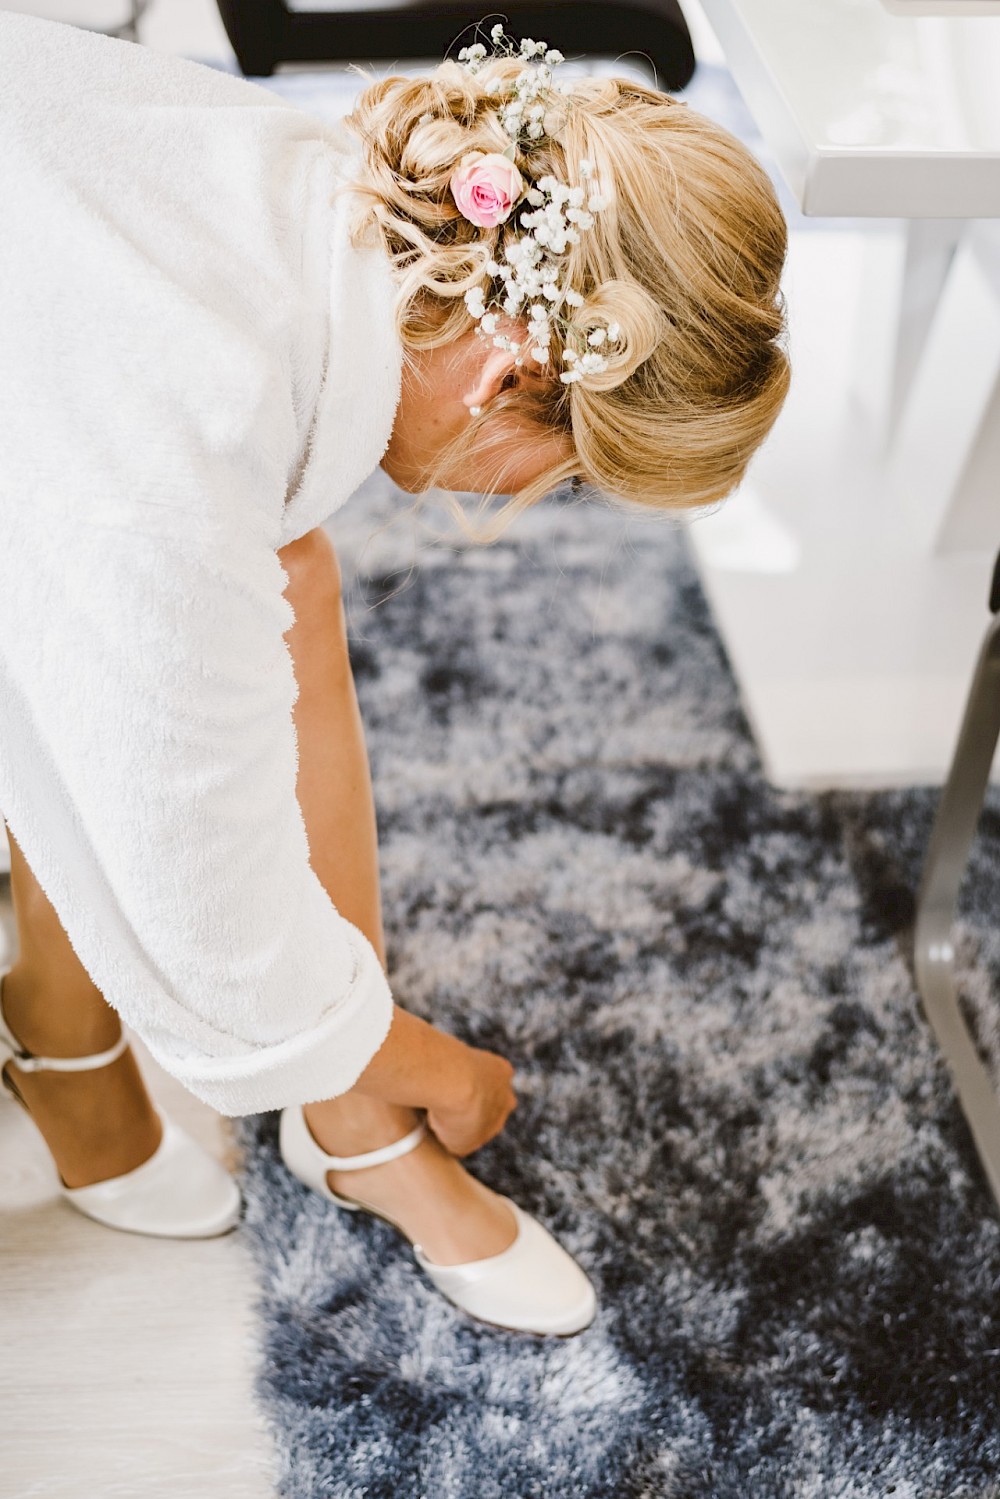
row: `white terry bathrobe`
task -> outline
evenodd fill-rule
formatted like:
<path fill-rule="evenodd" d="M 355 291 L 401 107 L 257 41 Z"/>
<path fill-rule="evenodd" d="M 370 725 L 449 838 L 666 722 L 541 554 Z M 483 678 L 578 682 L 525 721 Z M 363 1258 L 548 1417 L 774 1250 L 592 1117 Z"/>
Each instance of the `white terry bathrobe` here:
<path fill-rule="evenodd" d="M 385 1039 L 392 1019 L 392 992 L 370 941 L 337 912 L 313 871 L 295 785 L 298 754 L 291 711 L 298 692 L 285 635 L 294 618 L 277 549 L 328 518 L 382 459 L 398 402 L 403 352 L 394 329 L 391 266 L 381 246 L 351 247 L 344 201 L 331 203 L 332 188 L 361 164 L 355 137 L 293 108 L 265 89 L 212 68 L 53 22 L 0 11 L 0 807 L 90 976 L 163 1067 L 222 1114 L 242 1114 L 335 1095 L 351 1087 Z"/>

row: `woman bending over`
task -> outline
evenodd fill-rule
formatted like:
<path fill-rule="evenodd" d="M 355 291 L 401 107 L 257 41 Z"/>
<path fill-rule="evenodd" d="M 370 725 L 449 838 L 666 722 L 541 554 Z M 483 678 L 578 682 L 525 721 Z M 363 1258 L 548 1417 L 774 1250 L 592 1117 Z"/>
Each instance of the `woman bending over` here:
<path fill-rule="evenodd" d="M 510 1062 L 428 1024 L 395 1003 L 386 970 L 372 786 L 350 664 L 337 558 L 322 525 L 377 466 L 413 494 L 432 486 L 511 499 L 472 534 L 485 542 L 561 483 L 577 479 L 637 511 L 678 511 L 728 496 L 774 423 L 789 385 L 780 289 L 787 229 L 766 173 L 734 136 L 673 98 L 620 77 L 559 82 L 559 54 L 496 34 L 423 78 L 389 78 L 365 88 L 346 123 L 330 127 L 243 79 L 72 27 L 0 13 L 0 300 L 0 804 L 9 830 L 19 954 L 0 986 L 2 1080 L 46 1138 L 67 1200 L 109 1227 L 179 1237 L 225 1232 L 239 1219 L 239 1193 L 229 1175 L 151 1102 L 122 1027 L 131 1027 L 167 1071 L 223 1115 L 280 1109 L 281 1155 L 298 1178 L 342 1207 L 364 1206 L 398 1226 L 433 1284 L 468 1314 L 505 1327 L 565 1335 L 588 1325 L 596 1305 L 585 1273 L 535 1218 L 473 1177 L 461 1162 L 502 1129 L 516 1101 Z"/>

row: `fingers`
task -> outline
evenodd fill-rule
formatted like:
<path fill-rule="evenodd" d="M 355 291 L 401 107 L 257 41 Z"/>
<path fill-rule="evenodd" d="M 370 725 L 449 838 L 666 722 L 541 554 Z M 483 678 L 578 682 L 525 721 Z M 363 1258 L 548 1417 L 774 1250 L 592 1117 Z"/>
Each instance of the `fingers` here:
<path fill-rule="evenodd" d="M 432 1115 L 428 1114 L 428 1125 L 443 1146 L 453 1155 L 461 1159 L 473 1154 L 492 1138 L 492 1134 L 474 1133 L 452 1127 L 442 1123 L 436 1126 Z"/>
<path fill-rule="evenodd" d="M 454 1155 L 462 1157 L 473 1153 L 499 1134 L 517 1105 L 517 1098 L 513 1088 L 514 1069 L 511 1063 L 499 1054 L 483 1049 L 473 1053 L 479 1072 L 479 1086 L 470 1103 L 461 1109 L 428 1109 L 427 1123 L 442 1144 Z"/>
<path fill-rule="evenodd" d="M 442 1145 L 453 1155 L 459 1158 L 463 1158 L 478 1149 L 481 1142 L 476 1140 L 463 1131 L 456 1131 L 443 1124 L 436 1124 L 432 1115 L 428 1113 L 428 1125 Z"/>

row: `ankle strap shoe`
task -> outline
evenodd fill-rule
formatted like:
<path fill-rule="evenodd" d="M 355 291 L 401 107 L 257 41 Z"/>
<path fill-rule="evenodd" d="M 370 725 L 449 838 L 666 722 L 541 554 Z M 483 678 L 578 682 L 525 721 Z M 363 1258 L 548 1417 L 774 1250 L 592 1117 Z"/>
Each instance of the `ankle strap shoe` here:
<path fill-rule="evenodd" d="M 161 1123 L 161 1140 L 153 1155 L 129 1172 L 78 1188 L 70 1188 L 58 1177 L 61 1196 L 83 1214 L 108 1227 L 151 1236 L 185 1238 L 215 1237 L 237 1226 L 243 1204 L 237 1184 L 217 1160 L 153 1104 Z M 130 1043 L 125 1033 L 107 1050 L 81 1057 L 51 1059 L 28 1052 L 13 1035 L 3 1013 L 3 982 L 9 969 L 0 970 L 0 1081 L 31 1118 L 23 1099 L 6 1076 L 6 1065 L 12 1062 L 20 1072 L 52 1071 L 81 1072 L 109 1065 L 124 1053 Z"/>
<path fill-rule="evenodd" d="M 579 1265 L 539 1221 L 501 1193 L 514 1214 L 518 1231 L 512 1244 L 498 1254 L 455 1265 L 439 1265 L 429 1260 L 420 1245 L 411 1240 L 399 1223 L 376 1210 L 337 1194 L 327 1185 L 327 1171 L 363 1169 L 404 1154 L 418 1146 L 429 1130 L 425 1118 L 403 1138 L 379 1149 L 346 1158 L 325 1153 L 311 1133 L 300 1105 L 281 1110 L 278 1145 L 285 1165 L 297 1179 L 339 1207 L 353 1211 L 367 1211 L 389 1223 L 407 1239 L 417 1263 L 439 1291 L 458 1308 L 479 1321 L 508 1330 L 545 1335 L 568 1336 L 582 1331 L 595 1317 L 597 1304 L 593 1286 Z"/>

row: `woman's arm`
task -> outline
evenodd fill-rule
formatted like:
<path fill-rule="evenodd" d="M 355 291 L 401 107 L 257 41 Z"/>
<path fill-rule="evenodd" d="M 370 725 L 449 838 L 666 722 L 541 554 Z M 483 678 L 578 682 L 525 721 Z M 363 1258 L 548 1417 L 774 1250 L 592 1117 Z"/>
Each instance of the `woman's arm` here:
<path fill-rule="evenodd" d="M 470 1154 L 498 1133 L 517 1104 L 512 1085 L 514 1069 L 507 1059 L 491 1051 L 469 1046 L 397 1006 L 387 1039 L 351 1090 L 389 1101 L 427 1109 L 429 1124 L 440 1141 L 458 1157 Z"/>
<path fill-rule="evenodd" d="M 298 747 L 297 798 L 304 817 L 312 866 L 338 911 L 366 935 L 385 969 L 387 965 L 382 917 L 377 819 L 365 733 L 352 668 L 341 571 L 334 543 L 323 528 L 312 528 L 277 552 L 289 579 L 286 595 L 295 612 L 295 623 L 287 634 L 298 690 L 293 716 Z M 355 1099 L 362 1084 L 370 1099 L 390 1106 L 402 1103 L 428 1108 L 439 1136 L 458 1156 L 476 1149 L 500 1129 L 516 1102 L 511 1085 L 512 1068 L 503 1058 L 464 1045 L 397 1009 L 387 1038 L 349 1096 Z"/>
<path fill-rule="evenodd" d="M 0 805 L 93 981 L 166 1069 L 222 1113 L 239 1114 L 335 1096 L 359 1081 L 386 1097 L 462 1112 L 475 1092 L 472 1048 L 397 1010 L 378 956 L 365 936 L 336 910 L 310 866 L 306 833 L 295 791 L 297 753 L 292 714 L 297 688 L 285 636 L 294 616 L 282 593 L 287 580 L 257 509 L 112 502 L 72 510 L 63 497 L 5 510 L 5 545 L 0 554 Z"/>

